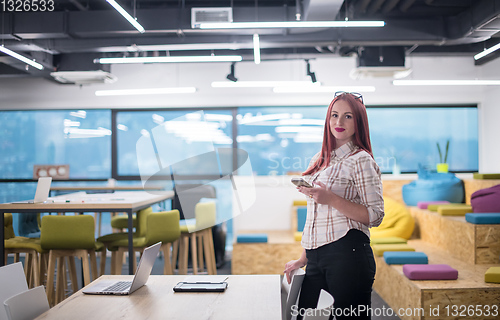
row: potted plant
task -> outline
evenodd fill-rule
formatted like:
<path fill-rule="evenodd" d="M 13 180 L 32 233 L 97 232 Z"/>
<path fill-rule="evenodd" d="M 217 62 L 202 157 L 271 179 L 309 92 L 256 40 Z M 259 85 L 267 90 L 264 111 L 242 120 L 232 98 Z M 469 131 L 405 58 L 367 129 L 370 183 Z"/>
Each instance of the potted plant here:
<path fill-rule="evenodd" d="M 448 171 L 447 157 L 449 149 L 449 140 L 447 140 L 444 157 L 444 162 L 443 159 L 441 149 L 439 143 L 437 143 L 437 146 L 439 154 L 440 163 L 437 164 L 437 172 L 442 173 L 447 173 Z"/>

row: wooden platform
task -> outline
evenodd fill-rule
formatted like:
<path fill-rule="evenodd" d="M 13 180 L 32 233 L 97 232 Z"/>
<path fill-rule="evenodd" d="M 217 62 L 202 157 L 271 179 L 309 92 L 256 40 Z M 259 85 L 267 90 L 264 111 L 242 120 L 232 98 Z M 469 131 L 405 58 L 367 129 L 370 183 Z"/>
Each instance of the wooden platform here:
<path fill-rule="evenodd" d="M 426 319 L 500 319 L 500 307 L 496 317 L 492 316 L 488 317 L 484 316 L 485 309 L 480 307 L 484 314 L 478 317 L 479 311 L 475 311 L 476 306 L 495 305 L 500 306 L 500 284 L 484 283 L 484 272 L 493 265 L 475 265 L 450 256 L 443 250 L 437 249 L 421 240 L 409 240 L 408 244 L 417 250 L 424 252 L 428 255 L 430 264 L 447 264 L 459 271 L 458 280 L 450 281 L 411 281 L 403 274 L 402 265 L 387 265 L 382 257 L 375 257 L 377 268 L 374 286 L 375 291 L 388 303 L 394 312 L 398 312 L 398 316 L 403 320 Z M 460 308 L 456 314 L 453 306 L 472 306 L 474 312 L 469 314 L 465 311 L 465 316 L 460 317 Z M 435 312 L 439 306 L 439 313 L 431 317 L 431 308 Z"/>
<path fill-rule="evenodd" d="M 302 253 L 303 249 L 300 242 L 294 240 L 292 232 L 288 230 L 283 231 L 239 231 L 239 234 L 250 233 L 266 233 L 268 236 L 268 243 L 234 243 L 232 255 L 232 274 L 236 274 L 240 275 L 247 274 L 282 274 L 286 263 L 291 260 L 298 259 Z"/>
<path fill-rule="evenodd" d="M 449 254 L 465 262 L 473 264 L 496 264 L 500 263 L 500 225 L 477 225 L 466 222 L 465 217 L 461 216 L 442 216 L 438 213 L 420 209 L 415 207 L 410 207 L 410 211 L 415 220 L 417 237 L 426 242 L 432 244 L 445 251 Z"/>

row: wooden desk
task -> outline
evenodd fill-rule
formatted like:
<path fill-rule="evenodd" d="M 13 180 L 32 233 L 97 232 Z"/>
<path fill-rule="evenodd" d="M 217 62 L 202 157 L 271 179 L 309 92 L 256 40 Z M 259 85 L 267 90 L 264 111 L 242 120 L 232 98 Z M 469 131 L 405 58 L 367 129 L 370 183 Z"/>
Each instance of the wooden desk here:
<path fill-rule="evenodd" d="M 125 319 L 135 320 L 146 319 L 197 320 L 208 319 L 215 320 L 243 320 L 250 319 L 281 320 L 281 287 L 279 275 L 230 275 L 227 281 L 229 286 L 224 293 L 175 293 L 172 288 L 186 277 L 177 275 L 167 276 L 150 276 L 147 284 L 129 296 L 96 296 L 84 295 L 81 290 L 35 319 L 83 319 Z M 123 280 L 131 280 L 131 276 L 109 276 L 105 275 L 93 282 L 112 279 Z"/>
<path fill-rule="evenodd" d="M 144 186 L 140 185 L 134 186 L 133 185 L 129 186 L 109 186 L 106 185 L 102 186 L 52 186 L 49 191 L 110 191 L 108 190 L 117 191 L 131 191 L 152 190 L 150 191 L 157 190 L 162 190 L 165 188 L 162 186 Z"/>
<path fill-rule="evenodd" d="M 4 224 L 4 213 L 8 212 L 21 213 L 56 212 L 124 212 L 128 214 L 129 257 L 133 257 L 132 237 L 133 235 L 133 226 L 132 213 L 142 209 L 174 197 L 174 191 L 156 191 L 152 194 L 144 191 L 137 191 L 133 192 L 117 192 L 110 194 L 88 194 L 81 192 L 52 197 L 57 202 L 53 203 L 30 204 L 28 203 L 8 203 L 0 204 L 0 226 Z M 4 242 L 0 241 L 0 266 L 5 265 L 4 256 Z M 129 258 L 129 274 L 133 274 L 133 260 Z M 4 234 L 4 229 L 0 227 L 0 236 L 3 240 Z"/>

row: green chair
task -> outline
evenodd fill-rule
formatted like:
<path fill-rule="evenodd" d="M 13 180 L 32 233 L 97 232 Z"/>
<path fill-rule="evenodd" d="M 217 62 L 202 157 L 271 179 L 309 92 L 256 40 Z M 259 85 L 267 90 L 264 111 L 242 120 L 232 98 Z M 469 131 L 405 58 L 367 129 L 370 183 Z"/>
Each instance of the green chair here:
<path fill-rule="evenodd" d="M 73 293 L 77 291 L 77 280 L 75 262 L 74 257 L 82 258 L 83 267 L 83 280 L 84 286 L 88 285 L 92 279 L 90 275 L 90 267 L 94 279 L 98 277 L 96 258 L 95 251 L 104 249 L 104 244 L 95 241 L 94 236 L 95 223 L 93 217 L 89 215 L 67 216 L 49 216 L 42 217 L 41 245 L 42 249 L 49 251 L 49 258 L 47 274 L 47 296 L 50 306 L 55 305 L 64 299 L 63 284 L 65 272 L 64 267 L 64 257 L 69 257 L 69 271 L 73 289 Z M 52 298 L 54 287 L 54 276 L 56 264 L 57 259 L 58 276 L 56 280 L 56 288 L 55 299 Z M 89 265 L 89 255 L 90 257 L 90 266 Z"/>
<path fill-rule="evenodd" d="M 161 250 L 163 251 L 165 261 L 164 270 L 164 274 L 173 274 L 170 254 L 171 250 L 171 244 L 176 242 L 180 236 L 180 228 L 179 223 L 180 215 L 178 209 L 164 212 L 149 212 L 139 214 L 139 220 L 140 232 L 144 236 L 134 236 L 133 243 L 134 252 L 142 252 L 147 247 L 159 242 L 162 242 Z M 124 238 L 113 242 L 107 245 L 108 249 L 112 252 L 112 274 L 121 274 L 121 268 L 124 254 L 128 249 L 128 238 Z M 136 267 L 136 260 L 134 254 L 133 261 L 134 274 Z M 146 220 L 145 224 L 142 220 Z"/>
<path fill-rule="evenodd" d="M 126 214 L 120 214 L 111 218 L 111 227 L 114 229 L 118 229 L 122 230 L 124 229 L 128 229 L 128 215 Z M 137 229 L 137 222 L 136 215 L 133 215 L 133 227 Z"/>
<path fill-rule="evenodd" d="M 33 239 L 16 236 L 13 227 L 13 217 L 11 213 L 4 213 L 4 249 L 5 247 L 4 261 L 7 261 L 8 254 L 14 254 L 14 262 L 19 262 L 19 253 L 24 253 L 25 257 L 24 270 L 26 278 L 30 288 L 40 286 L 42 282 L 41 277 L 45 274 L 45 270 L 43 261 L 42 254 L 48 252 L 43 250 L 39 239 Z"/>
<path fill-rule="evenodd" d="M 216 206 L 215 202 L 198 202 L 195 207 L 195 217 L 196 221 L 195 225 L 185 225 L 181 226 L 181 237 L 179 243 L 179 249 L 175 245 L 173 252 L 173 260 L 175 264 L 177 257 L 177 250 L 179 253 L 179 274 L 187 274 L 188 254 L 189 240 L 191 240 L 191 256 L 193 267 L 193 274 L 198 274 L 198 268 L 204 269 L 203 256 L 205 259 L 208 274 L 213 275 L 217 274 L 214 248 L 212 232 L 212 228 L 216 223 Z"/>

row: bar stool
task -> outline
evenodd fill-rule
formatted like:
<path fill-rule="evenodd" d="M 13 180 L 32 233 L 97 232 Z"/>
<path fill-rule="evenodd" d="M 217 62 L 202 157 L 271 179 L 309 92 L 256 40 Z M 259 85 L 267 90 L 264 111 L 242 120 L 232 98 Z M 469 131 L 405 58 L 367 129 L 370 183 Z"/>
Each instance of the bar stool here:
<path fill-rule="evenodd" d="M 48 300 L 50 305 L 55 305 L 64 299 L 63 287 L 64 267 L 64 257 L 69 257 L 69 271 L 73 289 L 73 293 L 77 291 L 77 278 L 74 257 L 82 258 L 83 267 L 83 282 L 85 287 L 91 282 L 90 269 L 91 266 L 93 279 L 96 279 L 98 275 L 95 250 L 105 247 L 102 243 L 96 242 L 94 238 L 94 218 L 89 215 L 80 215 L 78 216 L 45 216 L 42 218 L 41 247 L 45 250 L 49 250 L 49 259 L 47 275 L 47 287 L 46 291 Z M 52 298 L 54 287 L 54 276 L 56 264 L 57 259 L 58 276 L 56 282 L 56 290 L 55 299 Z M 89 255 L 90 257 L 90 267 L 89 264 Z"/>
<path fill-rule="evenodd" d="M 41 285 L 42 281 L 41 278 L 44 273 L 45 275 L 45 263 L 40 263 L 39 254 L 41 258 L 43 253 L 47 253 L 47 251 L 42 250 L 40 240 L 16 236 L 13 227 L 13 217 L 11 213 L 4 213 L 4 246 L 5 250 L 4 259 L 6 263 L 8 254 L 15 254 L 14 258 L 14 262 L 19 262 L 19 253 L 24 253 L 25 257 L 24 270 L 27 282 L 30 288 L 31 288 Z"/>
<path fill-rule="evenodd" d="M 193 274 L 198 274 L 198 266 L 202 271 L 204 268 L 204 257 L 208 274 L 213 275 L 217 274 L 215 255 L 212 233 L 212 228 L 216 223 L 216 206 L 215 202 L 205 202 L 203 203 L 197 203 L 195 207 L 195 217 L 196 221 L 195 225 L 185 225 L 181 226 L 181 236 L 179 241 L 180 245 L 179 248 L 174 246 L 173 255 L 174 264 L 177 258 L 177 251 L 179 251 L 179 274 L 187 274 L 188 254 L 189 240 L 191 240 L 191 257 L 193 265 Z"/>
<path fill-rule="evenodd" d="M 146 218 L 146 223 L 141 225 L 141 231 L 145 232 L 143 237 L 137 236 L 133 238 L 133 242 L 134 252 L 142 252 L 145 248 L 158 242 L 162 242 L 161 249 L 164 255 L 165 264 L 164 265 L 164 275 L 173 274 L 170 251 L 171 252 L 171 243 L 176 243 L 180 236 L 180 228 L 179 223 L 180 215 L 178 209 L 164 212 L 150 212 L 143 218 L 140 214 L 139 218 L 141 221 Z M 128 237 L 108 244 L 108 248 L 112 253 L 112 267 L 113 265 L 112 274 L 121 274 L 121 268 L 124 254 L 128 249 Z M 133 260 L 133 271 L 135 274 L 136 264 L 135 255 L 128 258 Z"/>

